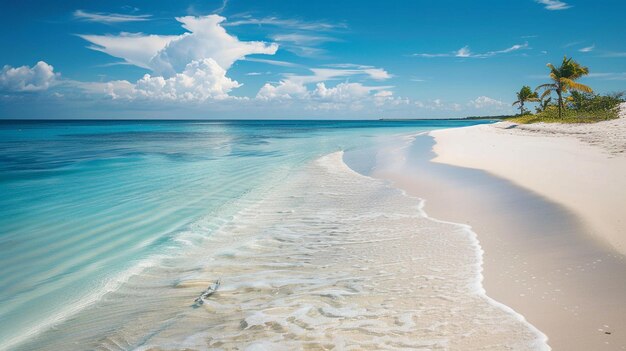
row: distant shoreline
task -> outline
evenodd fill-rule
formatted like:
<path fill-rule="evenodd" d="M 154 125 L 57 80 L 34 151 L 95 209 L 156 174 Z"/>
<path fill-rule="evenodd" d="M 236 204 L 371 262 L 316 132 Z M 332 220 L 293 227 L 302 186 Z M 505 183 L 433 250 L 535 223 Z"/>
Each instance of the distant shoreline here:
<path fill-rule="evenodd" d="M 456 121 L 479 120 L 505 120 L 503 119 L 514 117 L 513 115 L 501 115 L 499 116 L 474 116 L 470 117 L 452 118 L 406 118 L 408 119 L 400 118 L 385 118 L 377 119 L 380 121 L 423 121 L 428 120 L 451 121 Z"/>

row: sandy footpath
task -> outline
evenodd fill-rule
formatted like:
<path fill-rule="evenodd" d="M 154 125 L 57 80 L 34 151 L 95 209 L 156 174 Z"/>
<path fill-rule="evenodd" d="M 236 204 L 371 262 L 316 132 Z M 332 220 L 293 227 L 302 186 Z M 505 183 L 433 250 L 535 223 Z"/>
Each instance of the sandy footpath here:
<path fill-rule="evenodd" d="M 432 161 L 453 165 L 484 170 L 530 190 L 566 207 L 582 219 L 593 231 L 594 237 L 611 246 L 622 254 L 626 254 L 626 104 L 622 104 L 620 119 L 592 124 L 571 125 L 549 124 L 516 125 L 509 122 L 430 132 L 437 142 L 433 149 L 438 156 Z"/>

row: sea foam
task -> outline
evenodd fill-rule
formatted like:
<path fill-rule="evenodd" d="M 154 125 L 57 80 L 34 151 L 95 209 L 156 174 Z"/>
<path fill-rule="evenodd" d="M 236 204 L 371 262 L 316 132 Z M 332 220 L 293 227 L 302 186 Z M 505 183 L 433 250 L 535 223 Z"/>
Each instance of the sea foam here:
<path fill-rule="evenodd" d="M 511 309 L 488 298 L 481 284 L 482 251 L 471 227 L 430 219 L 423 210 L 423 201 L 410 197 L 386 183 L 354 172 L 343 161 L 342 152 L 324 156 L 288 177 L 264 196 L 212 230 L 212 235 L 181 235 L 182 242 L 195 244 L 179 255 L 168 258 L 130 278 L 118 289 L 107 294 L 98 302 L 31 343 L 32 348 L 86 349 L 135 350 L 213 349 L 279 350 L 286 349 L 418 349 L 547 350 L 546 337 Z M 193 308 L 192 303 L 205 287 L 218 278 L 223 282 L 219 290 L 199 308 Z M 204 225 L 198 224 L 194 229 L 201 232 Z"/>

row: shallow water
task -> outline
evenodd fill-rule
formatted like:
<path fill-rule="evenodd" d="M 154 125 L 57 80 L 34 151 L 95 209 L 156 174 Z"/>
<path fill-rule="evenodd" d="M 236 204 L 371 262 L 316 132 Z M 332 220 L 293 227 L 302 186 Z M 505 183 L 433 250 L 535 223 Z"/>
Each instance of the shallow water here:
<path fill-rule="evenodd" d="M 335 158 L 313 161 L 336 150 L 358 150 L 397 135 L 462 124 L 447 122 L 426 123 L 370 122 L 70 122 L 2 124 L 2 193 L 11 195 L 0 200 L 2 232 L 0 239 L 0 316 L 2 348 L 37 349 L 115 349 L 195 347 L 199 349 L 245 347 L 327 348 L 331 345 L 357 345 L 361 348 L 444 347 L 451 345 L 508 345 L 531 345 L 542 337 L 513 313 L 491 302 L 480 291 L 478 250 L 467 228 L 428 220 L 418 209 L 419 202 L 351 171 Z M 223 283 L 217 295 L 199 308 L 192 308 L 193 299 L 211 282 L 221 277 Z M 450 323 L 438 324 L 445 315 Z"/>
<path fill-rule="evenodd" d="M 593 233 L 578 216 L 562 206 L 528 190 L 483 171 L 432 162 L 434 139 L 428 135 L 418 135 L 401 149 L 390 146 L 375 150 L 379 166 L 372 174 L 377 177 L 393 181 L 394 186 L 426 199 L 425 210 L 433 217 L 471 225 L 476 232 L 485 251 L 484 260 L 485 279 L 483 283 L 488 295 L 520 312 L 533 324 L 549 336 L 549 345 L 558 350 L 626 350 L 626 338 L 622 330 L 626 323 L 626 306 L 622 303 L 626 292 L 626 263 L 623 256 L 606 244 L 594 238 Z"/>

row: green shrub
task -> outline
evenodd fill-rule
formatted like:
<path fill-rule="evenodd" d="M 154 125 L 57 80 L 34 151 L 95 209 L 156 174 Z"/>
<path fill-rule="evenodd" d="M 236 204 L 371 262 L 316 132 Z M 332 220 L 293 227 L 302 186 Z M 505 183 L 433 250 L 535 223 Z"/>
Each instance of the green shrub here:
<path fill-rule="evenodd" d="M 588 93 L 573 91 L 568 99 L 568 107 L 577 111 L 590 111 L 609 110 L 617 107 L 623 101 L 624 94 L 623 92 L 604 95 L 600 95 L 592 93 Z"/>
<path fill-rule="evenodd" d="M 534 115 L 530 114 L 506 119 L 508 121 L 516 123 L 525 124 L 541 122 L 550 123 L 593 123 L 618 118 L 619 108 L 619 104 L 624 102 L 624 93 L 616 93 L 604 95 L 599 95 L 591 93 L 584 93 L 573 91 L 568 99 L 567 108 L 562 110 L 560 118 L 559 115 L 558 106 L 550 104 L 546 105 L 544 109 Z"/>

